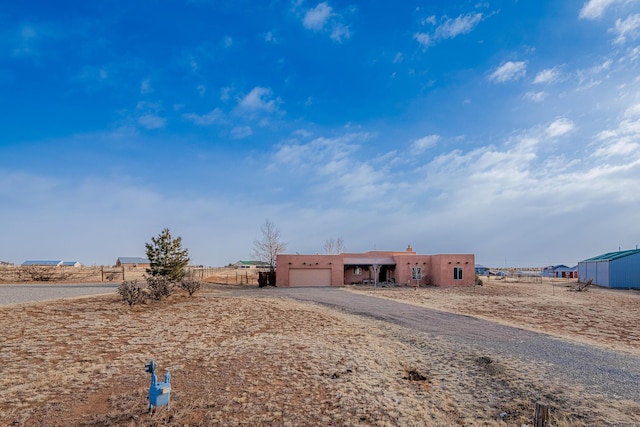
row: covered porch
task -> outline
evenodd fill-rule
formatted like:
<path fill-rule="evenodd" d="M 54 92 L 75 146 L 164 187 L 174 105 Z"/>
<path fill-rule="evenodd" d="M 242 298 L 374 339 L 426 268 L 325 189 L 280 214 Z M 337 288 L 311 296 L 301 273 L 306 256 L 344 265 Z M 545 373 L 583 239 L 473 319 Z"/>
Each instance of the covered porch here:
<path fill-rule="evenodd" d="M 396 280 L 395 276 L 396 262 L 392 257 L 381 257 L 377 258 L 365 257 L 344 257 L 344 284 L 356 284 L 388 286 L 395 284 Z"/>

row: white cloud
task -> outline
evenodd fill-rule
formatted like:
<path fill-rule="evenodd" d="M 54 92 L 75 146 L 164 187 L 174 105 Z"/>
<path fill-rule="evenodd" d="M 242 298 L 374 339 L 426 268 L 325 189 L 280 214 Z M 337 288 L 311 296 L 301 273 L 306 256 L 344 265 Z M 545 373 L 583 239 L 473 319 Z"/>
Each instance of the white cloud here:
<path fill-rule="evenodd" d="M 536 75 L 533 81 L 534 84 L 552 83 L 558 80 L 560 76 L 560 73 L 558 69 L 554 67 L 554 68 L 542 70 Z"/>
<path fill-rule="evenodd" d="M 421 45 L 425 48 L 429 47 L 432 43 L 432 40 L 430 35 L 426 33 L 419 33 L 414 33 L 414 37 L 418 42 Z"/>
<path fill-rule="evenodd" d="M 225 48 L 229 48 L 233 46 L 233 38 L 230 36 L 225 36 L 223 40 L 223 44 Z"/>
<path fill-rule="evenodd" d="M 264 39 L 266 41 L 264 42 L 277 44 L 281 42 L 280 41 L 275 35 L 272 31 L 270 31 L 264 34 Z"/>
<path fill-rule="evenodd" d="M 341 42 L 346 39 L 349 39 L 351 35 L 349 27 L 345 25 L 340 23 L 336 23 L 332 29 L 330 37 L 334 40 L 340 42 Z"/>
<path fill-rule="evenodd" d="M 546 93 L 543 91 L 536 92 L 532 92 L 530 91 L 531 92 L 527 92 L 524 94 L 524 98 L 537 103 L 543 102 L 546 97 Z"/>
<path fill-rule="evenodd" d="M 198 85 L 196 88 L 200 97 L 204 96 L 206 92 L 206 86 L 202 85 Z"/>
<path fill-rule="evenodd" d="M 274 112 L 278 111 L 277 100 L 272 99 L 272 93 L 271 89 L 257 86 L 252 89 L 248 94 L 239 100 L 238 105 L 238 109 L 245 111 L 255 111 Z"/>
<path fill-rule="evenodd" d="M 640 163 L 640 104 L 635 104 L 628 107 L 623 114 L 618 124 L 617 128 L 602 131 L 597 136 L 598 145 L 593 152 L 593 157 L 604 158 L 608 158 L 617 156 L 621 156 L 628 161 L 635 159 Z"/>
<path fill-rule="evenodd" d="M 575 124 L 570 120 L 565 118 L 561 118 L 556 120 L 549 125 L 546 130 L 547 135 L 552 138 L 562 136 L 575 130 Z"/>
<path fill-rule="evenodd" d="M 140 89 L 140 93 L 143 95 L 149 94 L 153 92 L 153 88 L 152 88 L 149 80 L 147 79 L 146 79 L 142 81 Z"/>
<path fill-rule="evenodd" d="M 601 17 L 606 9 L 618 0 L 590 0 L 585 2 L 581 10 L 580 9 L 579 17 L 583 19 L 597 19 Z"/>
<path fill-rule="evenodd" d="M 460 35 L 469 33 L 483 20 L 483 13 L 471 13 L 473 14 L 461 15 L 453 19 L 447 17 L 443 17 L 443 21 L 434 31 L 432 35 L 426 32 L 416 32 L 413 37 L 425 49 L 441 40 L 454 38 Z M 422 24 L 436 24 L 436 20 L 435 16 L 432 16 L 422 21 Z"/>
<path fill-rule="evenodd" d="M 493 72 L 489 77 L 490 80 L 501 83 L 519 79 L 523 77 L 526 73 L 526 62 L 521 61 L 517 62 L 508 61 L 504 63 Z"/>
<path fill-rule="evenodd" d="M 482 13 L 472 13 L 474 14 L 461 15 L 453 19 L 448 18 L 439 26 L 435 29 L 435 38 L 440 39 L 446 39 L 453 38 L 459 35 L 471 32 L 482 20 Z"/>
<path fill-rule="evenodd" d="M 305 28 L 317 31 L 321 30 L 327 22 L 332 12 L 332 8 L 325 2 L 318 4 L 315 8 L 309 9 L 306 13 L 303 19 L 303 24 Z"/>
<path fill-rule="evenodd" d="M 424 25 L 427 24 L 436 25 L 437 21 L 437 19 L 435 15 L 432 15 L 422 20 L 422 24 Z"/>
<path fill-rule="evenodd" d="M 247 126 L 238 126 L 240 127 L 236 127 L 231 130 L 231 134 L 232 138 L 236 139 L 240 139 L 245 138 L 252 135 L 253 133 L 251 127 Z"/>
<path fill-rule="evenodd" d="M 144 114 L 138 118 L 138 123 L 144 127 L 148 129 L 154 129 L 163 128 L 166 124 L 166 118 L 164 118 L 154 114 Z"/>
<path fill-rule="evenodd" d="M 182 115 L 183 118 L 196 124 L 202 126 L 208 126 L 214 124 L 223 124 L 227 122 L 226 116 L 221 109 L 217 108 L 210 112 L 203 115 L 199 115 L 194 113 L 186 113 Z"/>
<path fill-rule="evenodd" d="M 629 15 L 625 20 L 618 19 L 616 20 L 615 27 L 609 30 L 617 36 L 613 43 L 619 44 L 623 44 L 629 39 L 633 40 L 637 39 L 639 35 L 640 21 L 640 14 Z"/>
<path fill-rule="evenodd" d="M 310 30 L 318 32 L 324 32 L 328 33 L 331 39 L 340 42 L 351 37 L 350 27 L 344 23 L 344 18 L 340 13 L 336 13 L 330 5 L 326 2 L 322 2 L 305 12 L 302 21 L 304 27 Z M 299 5 L 294 4 L 294 8 Z"/>
<path fill-rule="evenodd" d="M 427 149 L 436 145 L 440 138 L 440 135 L 432 134 L 434 135 L 429 135 L 418 139 L 413 142 L 411 146 L 410 151 L 415 155 L 421 154 L 427 150 Z"/>

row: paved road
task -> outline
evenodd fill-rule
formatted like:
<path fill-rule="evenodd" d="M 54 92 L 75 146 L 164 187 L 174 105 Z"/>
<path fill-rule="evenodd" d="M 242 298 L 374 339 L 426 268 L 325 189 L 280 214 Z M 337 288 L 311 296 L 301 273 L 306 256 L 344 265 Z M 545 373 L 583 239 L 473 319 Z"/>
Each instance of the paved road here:
<path fill-rule="evenodd" d="M 15 284 L 0 285 L 0 305 L 51 300 L 62 298 L 77 297 L 82 296 L 102 294 L 115 292 L 118 288 L 118 284 L 89 283 L 89 284 Z"/>
<path fill-rule="evenodd" d="M 461 315 L 448 313 L 386 299 L 357 294 L 336 288 L 266 288 L 230 291 L 229 295 L 273 297 L 283 297 L 325 305 L 347 313 L 369 317 L 389 322 L 492 353 L 517 358 L 532 363 L 543 363 L 551 366 L 549 374 L 554 377 L 583 385 L 587 388 L 617 399 L 623 398 L 640 402 L 640 358 L 591 346 L 578 344 L 546 335 Z"/>

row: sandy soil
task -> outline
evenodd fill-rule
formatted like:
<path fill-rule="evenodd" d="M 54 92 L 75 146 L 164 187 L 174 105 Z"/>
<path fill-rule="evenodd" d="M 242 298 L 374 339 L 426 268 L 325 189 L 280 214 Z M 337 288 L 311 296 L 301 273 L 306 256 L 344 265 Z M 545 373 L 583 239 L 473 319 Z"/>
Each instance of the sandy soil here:
<path fill-rule="evenodd" d="M 543 366 L 526 366 L 516 360 L 502 359 L 371 319 L 337 313 L 329 309 L 286 300 L 226 297 L 214 290 L 206 290 L 190 298 L 184 293 L 165 301 L 128 308 L 117 295 L 0 307 L 0 425 L 49 426 L 143 426 L 248 425 L 317 426 L 380 426 L 523 425 L 531 422 L 535 401 L 550 403 L 553 425 L 639 425 L 640 404 L 627 401 L 608 401 L 585 390 L 569 390 L 562 384 L 540 380 Z M 544 310 L 525 305 L 533 298 L 515 295 L 527 287 L 492 283 L 479 289 L 424 289 L 356 290 L 423 303 L 448 302 L 447 309 L 464 311 L 464 300 L 474 306 L 491 305 L 491 298 L 506 301 L 513 296 L 513 305 L 520 298 L 520 311 Z M 152 357 L 158 363 L 160 378 L 166 368 L 172 371 L 172 407 L 150 415 L 146 415 L 149 378 L 143 367 Z M 556 289 L 575 298 L 591 298 L 585 296 Z M 487 302 L 478 305 L 480 294 Z"/>

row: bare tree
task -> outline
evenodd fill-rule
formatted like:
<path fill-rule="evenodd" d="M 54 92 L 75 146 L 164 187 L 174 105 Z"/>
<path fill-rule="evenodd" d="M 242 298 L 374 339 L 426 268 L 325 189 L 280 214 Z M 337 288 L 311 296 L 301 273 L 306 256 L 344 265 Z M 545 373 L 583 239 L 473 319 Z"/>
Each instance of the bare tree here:
<path fill-rule="evenodd" d="M 262 235 L 261 239 L 254 239 L 254 249 L 253 256 L 259 260 L 268 263 L 272 272 L 275 271 L 276 259 L 278 254 L 282 253 L 286 247 L 286 243 L 281 241 L 280 230 L 272 222 L 267 219 L 261 227 L 261 231 Z"/>
<path fill-rule="evenodd" d="M 332 238 L 330 238 L 325 242 L 324 247 L 325 254 L 339 254 L 343 252 L 344 250 L 344 246 L 343 239 L 340 237 L 334 240 L 333 236 Z"/>

